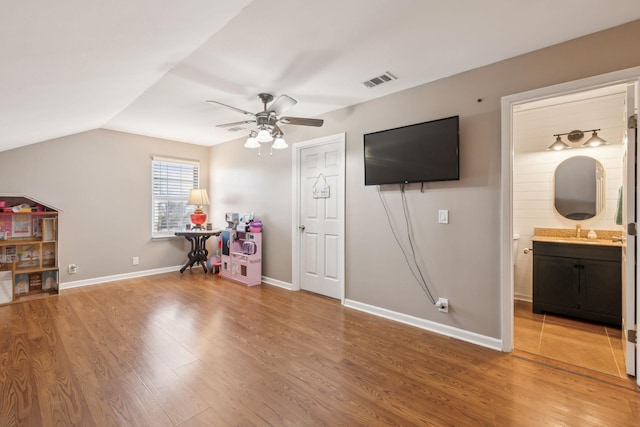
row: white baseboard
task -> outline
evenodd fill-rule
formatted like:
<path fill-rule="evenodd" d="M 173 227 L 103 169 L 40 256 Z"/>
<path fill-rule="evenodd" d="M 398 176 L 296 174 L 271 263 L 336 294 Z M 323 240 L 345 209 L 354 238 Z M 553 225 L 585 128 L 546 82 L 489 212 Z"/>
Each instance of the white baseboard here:
<path fill-rule="evenodd" d="M 443 335 L 502 352 L 502 340 L 486 336 L 449 326 L 397 312 L 363 303 L 347 299 L 345 299 L 344 306 L 351 308 L 381 317 L 416 327 Z"/>
<path fill-rule="evenodd" d="M 514 293 L 514 299 L 517 300 L 529 302 L 532 302 L 532 298 L 530 295 L 526 295 L 522 294 Z"/>
<path fill-rule="evenodd" d="M 419 328 L 499 351 L 502 351 L 502 340 L 486 336 L 401 313 L 359 302 L 347 299 L 344 299 L 344 306 L 378 316 Z M 64 282 L 59 285 L 61 290 L 104 283 L 177 271 L 183 266 L 177 266 L 106 276 L 83 280 L 68 282 Z M 282 281 L 264 276 L 261 277 L 263 283 L 282 288 L 288 290 L 292 290 L 292 284 L 287 282 Z"/>
<path fill-rule="evenodd" d="M 183 266 L 179 265 L 180 266 L 167 267 L 149 270 L 139 271 L 134 272 L 94 278 L 76 281 L 66 282 L 60 283 L 60 290 L 69 289 L 79 287 L 86 286 L 115 281 L 141 277 L 177 271 Z"/>
<path fill-rule="evenodd" d="M 261 279 L 263 283 L 271 285 L 285 289 L 290 291 L 293 289 L 291 283 L 286 282 L 271 278 L 264 276 L 263 275 Z"/>
<path fill-rule="evenodd" d="M 79 287 L 111 282 L 113 281 L 122 280 L 141 277 L 177 271 L 183 266 L 179 265 L 177 266 L 134 272 L 88 279 L 68 282 L 64 282 L 60 284 L 60 290 L 69 289 Z M 288 290 L 292 290 L 292 284 L 282 281 L 264 276 L 261 277 L 263 283 L 279 287 Z"/>

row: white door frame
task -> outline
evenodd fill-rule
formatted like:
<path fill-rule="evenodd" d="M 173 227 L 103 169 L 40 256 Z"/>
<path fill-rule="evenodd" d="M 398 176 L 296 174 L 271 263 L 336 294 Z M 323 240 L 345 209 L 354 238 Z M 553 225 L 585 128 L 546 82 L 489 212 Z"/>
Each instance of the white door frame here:
<path fill-rule="evenodd" d="M 501 164 L 501 225 L 500 238 L 501 246 L 501 331 L 502 351 L 507 352 L 513 351 L 513 300 L 514 296 L 513 283 L 513 202 L 512 197 L 513 159 L 514 151 L 512 135 L 513 133 L 512 114 L 513 107 L 520 104 L 537 100 L 619 84 L 636 82 L 640 77 L 640 66 L 628 69 L 609 73 L 502 97 L 501 103 L 501 145 L 502 149 Z"/>
<path fill-rule="evenodd" d="M 341 155 L 340 164 L 340 179 L 345 190 L 342 195 L 342 212 L 340 212 L 341 222 L 339 225 L 341 232 L 341 238 L 339 244 L 341 247 L 342 255 L 339 260 L 340 265 L 338 266 L 339 276 L 339 281 L 341 285 L 341 304 L 344 304 L 345 298 L 345 231 L 346 177 L 346 154 L 345 156 L 346 136 L 345 132 L 333 135 L 314 139 L 292 145 L 292 156 L 293 160 L 292 177 L 292 221 L 291 225 L 292 241 L 292 291 L 299 291 L 301 279 L 300 274 L 300 260 L 301 234 L 298 227 L 300 226 L 300 196 L 301 184 L 299 179 L 300 173 L 300 167 L 301 151 L 306 148 L 334 143 L 338 143 Z"/>

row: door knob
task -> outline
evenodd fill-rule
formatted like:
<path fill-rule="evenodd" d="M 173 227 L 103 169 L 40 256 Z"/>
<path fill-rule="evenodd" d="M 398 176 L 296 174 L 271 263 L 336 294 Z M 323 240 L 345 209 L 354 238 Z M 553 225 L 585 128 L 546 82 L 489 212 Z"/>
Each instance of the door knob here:
<path fill-rule="evenodd" d="M 300 231 L 304 232 L 304 231 L 306 227 L 304 225 L 300 225 L 299 227 Z"/>

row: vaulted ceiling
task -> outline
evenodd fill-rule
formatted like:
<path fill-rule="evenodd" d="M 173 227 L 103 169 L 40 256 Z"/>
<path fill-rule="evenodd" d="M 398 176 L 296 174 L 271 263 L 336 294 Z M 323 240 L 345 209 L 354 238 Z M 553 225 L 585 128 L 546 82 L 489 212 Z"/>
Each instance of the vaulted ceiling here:
<path fill-rule="evenodd" d="M 170 1 L 146 0 L 72 0 L 48 1 L 0 1 L 0 151 L 97 128 L 104 128 L 210 146 L 249 134 L 250 125 L 234 133 L 214 125 L 246 118 L 238 112 L 205 102 L 208 98 L 252 112 L 262 110 L 257 93 L 287 94 L 299 101 L 286 115 L 311 117 L 412 87 L 640 18 L 637 0 L 547 0 L 525 1 L 503 0 L 327 0 L 313 2 L 300 0 L 192 0 Z M 387 71 L 398 79 L 370 89 L 362 83 Z"/>

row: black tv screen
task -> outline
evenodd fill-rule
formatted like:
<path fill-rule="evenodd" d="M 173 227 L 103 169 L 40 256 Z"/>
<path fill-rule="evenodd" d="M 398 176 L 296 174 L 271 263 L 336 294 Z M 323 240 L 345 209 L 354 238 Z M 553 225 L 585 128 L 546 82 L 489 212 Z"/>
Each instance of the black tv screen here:
<path fill-rule="evenodd" d="M 403 183 L 459 180 L 459 116 L 455 116 L 367 134 L 364 135 L 365 185 L 378 185 Z"/>

